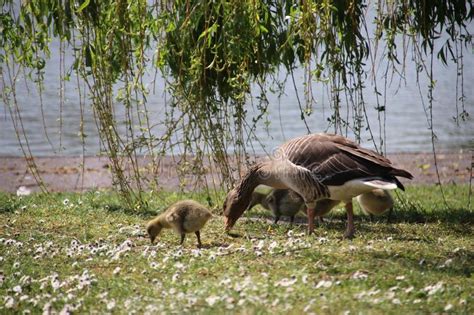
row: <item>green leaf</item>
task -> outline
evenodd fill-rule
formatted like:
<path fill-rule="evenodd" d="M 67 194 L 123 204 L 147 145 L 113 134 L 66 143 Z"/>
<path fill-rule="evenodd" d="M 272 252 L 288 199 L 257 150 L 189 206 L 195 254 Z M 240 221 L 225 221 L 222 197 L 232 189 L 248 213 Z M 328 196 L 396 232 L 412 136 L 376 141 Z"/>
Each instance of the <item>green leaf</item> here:
<path fill-rule="evenodd" d="M 213 25 L 201 33 L 198 39 L 198 41 L 202 39 L 204 37 L 210 33 L 211 35 L 216 32 L 218 26 L 217 23 L 213 23 Z"/>
<path fill-rule="evenodd" d="M 85 0 L 82 4 L 76 11 L 78 13 L 82 12 L 90 3 L 90 0 Z"/>
<path fill-rule="evenodd" d="M 266 33 L 270 32 L 268 30 L 264 25 L 260 24 L 259 26 L 261 34 L 262 33 Z"/>

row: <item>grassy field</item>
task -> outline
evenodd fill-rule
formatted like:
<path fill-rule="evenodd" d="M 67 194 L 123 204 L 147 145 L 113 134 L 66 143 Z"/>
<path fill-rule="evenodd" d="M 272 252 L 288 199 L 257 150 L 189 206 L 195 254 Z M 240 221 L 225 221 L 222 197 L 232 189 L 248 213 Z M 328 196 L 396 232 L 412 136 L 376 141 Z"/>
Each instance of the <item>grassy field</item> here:
<path fill-rule="evenodd" d="M 109 192 L 91 192 L 83 194 L 59 194 L 22 197 L 0 194 L 0 313 L 41 313 L 45 311 L 83 313 L 230 313 L 246 314 L 287 313 L 293 314 L 310 313 L 344 314 L 457 313 L 473 314 L 474 258 L 473 211 L 468 209 L 468 186 L 445 186 L 448 208 L 444 203 L 438 187 L 426 187 L 408 187 L 407 193 L 399 194 L 391 222 L 384 216 L 372 220 L 358 211 L 356 218 L 357 237 L 351 241 L 342 239 L 345 222 L 343 209 L 335 210 L 310 238 L 305 235 L 304 217 L 291 230 L 285 221 L 273 226 L 270 214 L 261 210 L 251 211 L 238 221 L 234 231 L 239 237 L 232 237 L 223 233 L 223 219 L 217 206 L 213 210 L 216 215 L 201 232 L 204 249 L 197 249 L 195 235 L 188 235 L 183 247 L 179 246 L 179 237 L 166 229 L 153 247 L 144 233 L 144 223 L 172 202 L 189 196 L 172 193 L 150 196 L 150 210 L 140 212 L 123 209 L 116 195 Z M 203 194 L 191 196 L 204 203 L 207 197 Z"/>

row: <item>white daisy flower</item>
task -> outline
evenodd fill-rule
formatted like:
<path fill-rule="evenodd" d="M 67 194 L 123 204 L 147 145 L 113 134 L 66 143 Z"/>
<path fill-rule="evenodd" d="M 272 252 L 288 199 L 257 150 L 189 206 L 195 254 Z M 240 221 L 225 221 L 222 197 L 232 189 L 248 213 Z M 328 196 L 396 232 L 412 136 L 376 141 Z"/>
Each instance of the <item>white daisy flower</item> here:
<path fill-rule="evenodd" d="M 212 307 L 215 303 L 219 301 L 221 299 L 217 296 L 213 295 L 208 297 L 204 300 L 206 301 L 208 305 Z"/>
<path fill-rule="evenodd" d="M 329 280 L 321 280 L 321 282 L 320 280 L 316 286 L 316 289 L 321 288 L 328 288 L 332 286 L 333 282 Z"/>
<path fill-rule="evenodd" d="M 6 296 L 4 299 L 4 307 L 8 309 L 13 308 L 15 304 L 15 302 L 14 298 L 10 296 Z"/>

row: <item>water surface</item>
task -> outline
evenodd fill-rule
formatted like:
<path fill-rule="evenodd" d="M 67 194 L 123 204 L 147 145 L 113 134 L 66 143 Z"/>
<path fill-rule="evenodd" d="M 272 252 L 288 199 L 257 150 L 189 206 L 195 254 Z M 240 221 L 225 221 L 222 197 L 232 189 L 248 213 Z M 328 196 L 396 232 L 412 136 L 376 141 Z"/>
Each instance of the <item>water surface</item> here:
<path fill-rule="evenodd" d="M 41 109 L 40 96 L 34 83 L 29 83 L 20 75 L 17 81 L 17 101 L 20 108 L 22 122 L 32 153 L 38 156 L 63 155 L 96 155 L 101 149 L 95 122 L 89 101 L 82 85 L 84 128 L 87 135 L 84 152 L 79 136 L 81 111 L 76 78 L 73 73 L 70 82 L 64 82 L 64 104 L 60 105 L 59 56 L 59 45 L 53 42 L 51 58 L 46 67 Z M 386 152 L 397 152 L 432 151 L 431 133 L 428 127 L 426 108 L 427 79 L 421 81 L 420 85 L 424 96 L 424 105 L 417 85 L 414 66 L 410 64 L 407 68 L 405 80 L 399 85 L 397 80 L 388 88 L 386 96 Z M 456 66 L 452 62 L 448 67 L 435 61 L 434 74 L 437 81 L 434 92 L 433 117 L 437 149 L 448 150 L 474 147 L 474 122 L 472 117 L 457 123 L 453 118 L 456 114 Z M 306 127 L 301 119 L 295 90 L 289 79 L 283 96 L 279 99 L 274 95 L 269 95 L 271 105 L 267 118 L 269 124 L 266 129 L 264 122 L 258 124 L 257 135 L 265 148 L 255 143 L 256 153 L 269 152 L 285 140 L 308 133 Z M 311 132 L 333 132 L 334 128 L 327 122 L 332 113 L 325 90 L 315 84 L 313 88 L 317 102 L 313 108 L 313 113 L 306 119 Z M 15 129 L 6 106 L 2 106 L 0 113 L 0 155 L 21 156 L 22 152 L 18 142 Z M 159 79 L 155 85 L 155 93 L 148 96 L 147 106 L 149 110 L 154 134 L 161 136 L 165 127 L 160 123 L 164 117 L 166 100 L 163 80 Z M 474 79 L 474 55 L 472 51 L 466 51 L 464 61 L 464 79 L 465 109 L 474 116 L 474 91 L 472 83 Z M 376 110 L 377 102 L 373 87 L 368 82 L 364 94 L 368 118 L 376 143 L 379 142 L 379 124 Z M 303 71 L 297 70 L 295 74 L 299 96 L 303 101 Z M 368 147 L 373 147 L 368 130 L 363 130 L 361 142 Z M 123 108 L 117 106 L 117 117 L 123 117 Z M 66 57 L 66 68 L 72 64 L 72 58 Z M 383 78 L 378 78 L 379 90 L 383 85 Z M 250 117 L 254 113 L 249 102 Z M 348 136 L 353 138 L 353 134 L 349 129 Z"/>

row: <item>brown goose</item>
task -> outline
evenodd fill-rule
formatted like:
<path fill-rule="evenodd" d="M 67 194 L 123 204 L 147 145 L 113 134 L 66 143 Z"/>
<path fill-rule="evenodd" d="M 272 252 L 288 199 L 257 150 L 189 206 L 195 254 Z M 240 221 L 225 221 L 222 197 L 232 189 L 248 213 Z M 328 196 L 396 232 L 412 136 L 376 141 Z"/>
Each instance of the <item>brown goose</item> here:
<path fill-rule="evenodd" d="M 403 186 L 396 177 L 414 178 L 409 172 L 393 167 L 389 160 L 373 151 L 362 148 L 355 143 L 339 135 L 325 134 L 311 134 L 292 139 L 280 146 L 274 157 L 266 161 L 258 163 L 251 168 L 236 187 L 229 192 L 224 203 L 224 210 L 226 230 L 230 230 L 238 219 L 248 207 L 253 190 L 261 184 L 280 189 L 291 189 L 302 197 L 307 207 L 308 231 L 310 235 L 314 230 L 314 218 L 341 202 L 345 203 L 348 219 L 345 237 L 352 237 L 354 233 L 352 198 L 376 189 L 389 190 L 399 188 L 403 190 Z M 318 202 L 327 205 L 324 207 L 318 207 Z"/>

